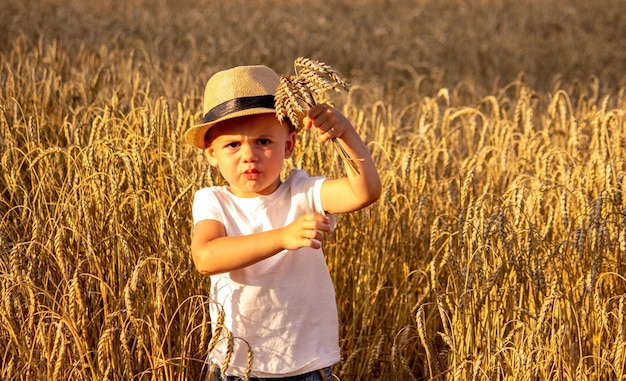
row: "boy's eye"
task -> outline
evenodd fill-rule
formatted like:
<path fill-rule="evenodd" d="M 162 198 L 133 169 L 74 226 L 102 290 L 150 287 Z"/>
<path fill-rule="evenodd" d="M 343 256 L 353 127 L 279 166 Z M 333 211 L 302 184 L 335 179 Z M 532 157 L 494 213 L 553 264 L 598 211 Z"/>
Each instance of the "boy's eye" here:
<path fill-rule="evenodd" d="M 258 144 L 261 145 L 266 145 L 272 142 L 271 141 L 271 140 L 266 138 L 262 138 L 258 140 Z"/>
<path fill-rule="evenodd" d="M 230 148 L 236 148 L 240 146 L 239 142 L 231 142 L 227 144 L 227 147 Z"/>

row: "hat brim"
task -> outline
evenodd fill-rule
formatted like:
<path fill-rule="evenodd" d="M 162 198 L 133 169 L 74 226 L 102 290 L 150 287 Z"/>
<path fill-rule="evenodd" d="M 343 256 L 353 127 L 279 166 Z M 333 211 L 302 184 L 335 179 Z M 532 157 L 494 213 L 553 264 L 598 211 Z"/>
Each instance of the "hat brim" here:
<path fill-rule="evenodd" d="M 205 140 L 205 136 L 208 130 L 216 124 L 227 120 L 239 117 L 260 114 L 275 113 L 275 109 L 271 108 L 252 108 L 230 113 L 213 121 L 192 126 L 185 133 L 185 138 L 188 143 L 194 146 L 202 149 L 206 149 Z"/>

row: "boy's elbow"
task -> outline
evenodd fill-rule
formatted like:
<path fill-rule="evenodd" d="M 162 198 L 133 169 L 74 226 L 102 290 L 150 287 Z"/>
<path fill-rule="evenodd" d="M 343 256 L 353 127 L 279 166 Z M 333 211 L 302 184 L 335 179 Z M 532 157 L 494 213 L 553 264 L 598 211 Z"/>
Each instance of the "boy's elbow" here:
<path fill-rule="evenodd" d="M 380 182 L 370 184 L 366 192 L 361 199 L 361 202 L 358 209 L 364 208 L 372 204 L 377 201 L 380 197 L 382 192 L 382 187 Z"/>
<path fill-rule="evenodd" d="M 197 260 L 196 258 L 192 256 L 193 259 L 192 260 L 194 264 L 194 266 L 197 272 L 202 275 L 211 275 L 210 270 L 206 268 L 202 262 L 202 261 Z"/>
<path fill-rule="evenodd" d="M 380 190 L 376 190 L 370 194 L 368 199 L 366 201 L 366 205 L 364 206 L 368 206 L 374 203 L 380 198 L 381 194 L 381 190 L 379 189 Z"/>
<path fill-rule="evenodd" d="M 195 265 L 195 267 L 197 271 L 200 275 L 207 276 L 214 275 L 214 274 L 211 270 L 204 267 L 201 267 L 197 265 Z"/>
<path fill-rule="evenodd" d="M 211 261 L 207 259 L 208 255 L 206 253 L 200 254 L 199 250 L 192 248 L 192 261 L 196 270 L 202 275 L 209 276 L 214 275 L 220 272 L 211 266 Z"/>
<path fill-rule="evenodd" d="M 381 180 L 379 180 L 370 185 L 369 190 L 368 198 L 367 200 L 368 204 L 366 205 L 369 205 L 375 202 L 381 197 L 382 191 L 382 185 L 380 181 Z"/>
<path fill-rule="evenodd" d="M 221 271 L 217 271 L 209 266 L 202 264 L 202 265 L 198 263 L 194 262 L 195 267 L 198 273 L 204 276 L 209 276 L 218 274 Z"/>

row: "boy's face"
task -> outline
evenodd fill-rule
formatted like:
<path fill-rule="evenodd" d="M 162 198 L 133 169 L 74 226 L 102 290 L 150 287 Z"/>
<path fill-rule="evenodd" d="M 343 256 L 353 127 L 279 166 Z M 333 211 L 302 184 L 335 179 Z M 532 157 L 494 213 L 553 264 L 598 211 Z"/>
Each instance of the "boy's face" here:
<path fill-rule="evenodd" d="M 236 118 L 221 122 L 212 127 L 208 133 L 207 152 L 210 164 L 218 168 L 224 179 L 228 182 L 230 191 L 240 197 L 253 197 L 272 194 L 278 187 L 284 159 L 291 157 L 295 146 L 296 134 L 278 121 L 274 114 L 267 113 Z"/>

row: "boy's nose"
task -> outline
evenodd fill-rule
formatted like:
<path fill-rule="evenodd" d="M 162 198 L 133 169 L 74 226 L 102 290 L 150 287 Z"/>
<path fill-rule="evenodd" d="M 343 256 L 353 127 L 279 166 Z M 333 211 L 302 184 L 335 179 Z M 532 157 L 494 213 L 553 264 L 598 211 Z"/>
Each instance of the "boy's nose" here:
<path fill-rule="evenodd" d="M 256 151 L 254 146 L 250 144 L 243 144 L 240 150 L 242 157 L 243 160 L 248 162 L 249 161 L 254 161 L 258 158 L 257 157 Z"/>

